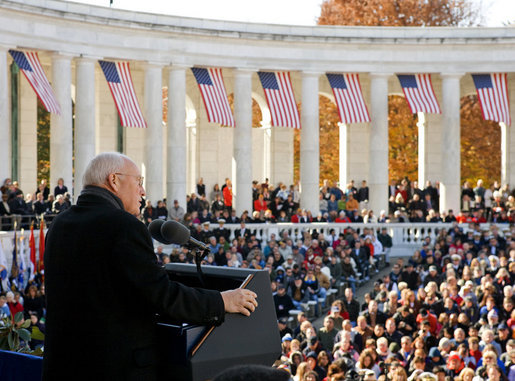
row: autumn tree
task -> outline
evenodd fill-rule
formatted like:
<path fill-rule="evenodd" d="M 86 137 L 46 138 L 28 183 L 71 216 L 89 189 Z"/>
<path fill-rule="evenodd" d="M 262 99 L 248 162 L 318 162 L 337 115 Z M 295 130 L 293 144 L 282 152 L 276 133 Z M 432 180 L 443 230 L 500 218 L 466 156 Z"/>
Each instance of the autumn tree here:
<path fill-rule="evenodd" d="M 498 122 L 486 121 L 482 119 L 481 109 L 476 95 L 470 95 L 461 98 L 461 175 L 462 182 L 467 181 L 474 185 L 479 178 L 484 180 L 486 186 L 491 185 L 495 180 L 500 181 L 501 171 L 501 131 Z"/>
<path fill-rule="evenodd" d="M 477 7 L 473 7 L 470 1 L 465 0 L 341 0 L 325 0 L 321 6 L 321 14 L 317 21 L 319 25 L 377 26 L 397 26 L 401 27 L 408 26 L 471 26 L 479 24 L 479 12 Z"/>
<path fill-rule="evenodd" d="M 417 179 L 418 173 L 418 139 L 417 114 L 412 114 L 404 97 L 398 96 L 389 96 L 388 100 L 389 106 L 389 112 L 388 121 L 389 127 L 388 131 L 389 147 L 389 175 L 390 179 L 401 179 L 406 176 L 411 179 Z"/>
<path fill-rule="evenodd" d="M 325 0 L 321 6 L 321 13 L 318 21 L 318 25 L 377 26 L 475 26 L 481 23 L 478 6 L 467 0 Z M 499 160 L 490 158 L 499 156 L 499 128 L 496 123 L 482 121 L 476 97 L 462 101 L 462 179 L 492 178 L 498 179 L 499 167 Z M 416 178 L 418 165 L 417 118 L 410 111 L 404 98 L 400 97 L 389 97 L 389 172 L 390 180 L 396 180 L 407 176 L 412 179 Z M 329 142 L 325 139 L 336 140 L 335 133 L 320 134 L 321 147 Z M 482 139 L 490 132 L 487 139 Z M 336 155 L 332 160 L 339 160 Z M 329 165 L 324 161 L 323 166 Z M 480 137 L 478 131 L 482 132 Z"/>

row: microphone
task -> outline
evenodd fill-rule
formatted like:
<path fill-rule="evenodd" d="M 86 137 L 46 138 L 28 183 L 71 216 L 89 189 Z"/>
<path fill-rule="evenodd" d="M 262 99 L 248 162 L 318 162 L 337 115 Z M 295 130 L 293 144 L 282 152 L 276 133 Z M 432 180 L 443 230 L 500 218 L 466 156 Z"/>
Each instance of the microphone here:
<path fill-rule="evenodd" d="M 163 223 L 160 228 L 160 233 L 163 238 L 171 243 L 181 245 L 187 245 L 194 246 L 200 248 L 204 250 L 209 250 L 208 245 L 190 236 L 190 230 L 180 223 L 174 220 L 170 220 Z"/>
<path fill-rule="evenodd" d="M 156 219 L 151 222 L 148 227 L 149 233 L 151 234 L 152 238 L 162 243 L 167 244 L 167 245 L 173 243 L 164 238 L 161 232 L 161 228 L 165 221 L 161 219 Z"/>

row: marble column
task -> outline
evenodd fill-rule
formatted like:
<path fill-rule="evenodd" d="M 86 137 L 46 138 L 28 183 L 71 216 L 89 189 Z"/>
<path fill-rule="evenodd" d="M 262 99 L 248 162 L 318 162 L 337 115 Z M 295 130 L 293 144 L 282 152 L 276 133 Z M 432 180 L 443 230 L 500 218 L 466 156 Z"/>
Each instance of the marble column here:
<path fill-rule="evenodd" d="M 419 188 L 423 189 L 425 183 L 427 179 L 427 149 L 426 151 L 427 139 L 426 132 L 427 128 L 425 114 L 419 111 L 417 114 L 418 119 L 417 123 L 418 133 L 418 182 Z"/>
<path fill-rule="evenodd" d="M 76 60 L 76 94 L 75 117 L 75 196 L 78 196 L 83 187 L 82 177 L 88 164 L 95 155 L 95 151 L 96 131 L 95 127 L 96 113 L 95 90 L 95 69 L 96 59 L 88 57 L 81 57 Z"/>
<path fill-rule="evenodd" d="M 8 52 L 8 48 L 0 45 L 0 137 L 2 137 L 0 140 L 0 180 L 2 183 L 5 178 L 11 176 L 11 148 L 10 144 L 11 140 L 10 121 L 11 121 L 9 107 L 10 103 L 9 98 L 8 73 L 9 69 L 7 57 Z"/>
<path fill-rule="evenodd" d="M 235 171 L 236 176 L 233 180 L 233 186 L 234 200 L 233 205 L 238 216 L 242 214 L 244 210 L 251 211 L 253 207 L 252 190 L 252 75 L 253 71 L 244 69 L 237 69 L 233 71 L 234 75 L 234 110 L 235 124 L 233 144 L 233 162 L 235 166 Z"/>
<path fill-rule="evenodd" d="M 300 158 L 301 203 L 301 207 L 312 212 L 312 216 L 317 216 L 319 212 L 319 161 L 320 161 L 319 148 L 319 73 L 302 72 L 302 94 L 301 127 Z"/>
<path fill-rule="evenodd" d="M 369 207 L 378 215 L 380 210 L 388 210 L 388 167 L 389 159 L 388 152 L 389 148 L 388 133 L 388 80 L 391 74 L 385 73 L 370 73 L 370 113 L 371 117 L 370 130 L 369 165 Z"/>
<path fill-rule="evenodd" d="M 350 134 L 349 128 L 351 126 L 342 122 L 338 123 L 339 131 L 339 185 L 340 189 L 344 190 L 348 182 L 349 174 L 349 162 L 348 157 L 350 153 L 349 151 L 348 138 Z"/>
<path fill-rule="evenodd" d="M 50 141 L 50 188 L 52 193 L 59 178 L 63 178 L 64 183 L 67 187 L 70 194 L 74 195 L 73 170 L 73 146 L 72 113 L 71 80 L 71 61 L 73 57 L 69 55 L 55 53 L 52 57 L 52 86 L 57 100 L 60 106 L 61 111 L 61 115 L 51 114 Z"/>
<path fill-rule="evenodd" d="M 151 201 L 155 205 L 159 199 L 161 201 L 164 195 L 163 190 L 163 164 L 164 160 L 163 151 L 162 101 L 162 65 L 151 63 L 146 63 L 144 70 L 144 114 L 147 125 L 145 140 L 145 153 L 144 157 L 145 169 L 145 181 L 146 199 Z"/>
<path fill-rule="evenodd" d="M 168 208 L 172 208 L 174 200 L 178 200 L 180 206 L 186 209 L 187 156 L 186 104 L 186 66 L 173 65 L 169 70 L 168 89 L 168 118 L 167 163 L 167 202 Z"/>
<path fill-rule="evenodd" d="M 460 143 L 460 79 L 463 74 L 459 73 L 442 73 L 442 135 L 442 170 L 441 168 L 442 179 L 440 189 L 440 211 L 451 209 L 457 214 L 460 209 L 460 158 L 461 154 Z"/>

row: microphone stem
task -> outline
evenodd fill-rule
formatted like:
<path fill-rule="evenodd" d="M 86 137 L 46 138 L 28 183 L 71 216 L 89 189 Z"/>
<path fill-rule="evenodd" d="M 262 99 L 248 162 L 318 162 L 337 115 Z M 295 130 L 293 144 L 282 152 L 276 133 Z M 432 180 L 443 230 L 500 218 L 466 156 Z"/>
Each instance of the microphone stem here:
<path fill-rule="evenodd" d="M 201 250 L 196 248 L 195 253 L 195 259 L 196 257 L 195 263 L 196 261 L 197 274 L 202 288 L 206 288 L 204 275 L 202 271 L 201 264 L 201 263 L 203 259 L 206 255 L 205 251 L 207 250 L 205 249 Z"/>

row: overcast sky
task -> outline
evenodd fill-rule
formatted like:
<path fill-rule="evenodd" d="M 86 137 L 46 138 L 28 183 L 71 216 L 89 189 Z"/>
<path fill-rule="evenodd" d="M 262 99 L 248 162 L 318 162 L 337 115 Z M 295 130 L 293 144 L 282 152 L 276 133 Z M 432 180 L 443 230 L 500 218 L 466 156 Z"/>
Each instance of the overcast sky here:
<path fill-rule="evenodd" d="M 320 5 L 323 0 L 261 0 L 255 1 L 241 0 L 113 0 L 113 8 L 127 9 L 153 13 L 158 13 L 182 16 L 249 22 L 299 25 L 315 25 L 320 12 Z M 515 0 L 468 0 L 481 4 L 485 21 L 487 26 L 502 26 L 503 22 L 510 21 L 515 22 Z M 104 6 L 109 6 L 109 0 L 66 0 Z"/>

